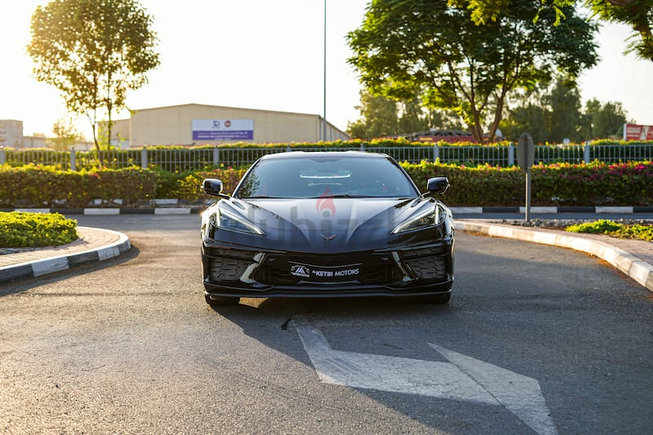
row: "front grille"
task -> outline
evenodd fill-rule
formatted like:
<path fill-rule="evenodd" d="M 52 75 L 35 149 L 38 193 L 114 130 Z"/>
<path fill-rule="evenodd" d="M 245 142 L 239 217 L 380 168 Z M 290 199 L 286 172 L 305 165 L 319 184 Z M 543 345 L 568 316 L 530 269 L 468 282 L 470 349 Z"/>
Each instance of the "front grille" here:
<path fill-rule="evenodd" d="M 442 246 L 433 246 L 435 247 L 422 248 L 403 251 L 401 252 L 401 256 L 403 260 L 407 260 L 421 257 L 442 255 L 447 253 L 447 248 Z"/>
<path fill-rule="evenodd" d="M 257 252 L 235 249 L 213 248 L 207 248 L 207 255 L 211 257 L 226 257 L 236 259 L 248 260 L 252 260 Z"/>
<path fill-rule="evenodd" d="M 446 262 L 446 258 L 442 256 L 428 256 L 404 261 L 404 265 L 405 263 L 419 279 L 445 279 L 447 275 Z"/>
<path fill-rule="evenodd" d="M 215 257 L 210 260 L 210 281 L 214 282 L 227 281 L 237 281 L 243 274 L 251 263 L 252 262 L 223 257 Z"/>
<path fill-rule="evenodd" d="M 237 281 L 240 279 L 250 265 L 255 262 L 254 258 L 257 252 L 243 250 L 216 248 L 207 248 L 205 253 L 208 261 L 208 273 L 210 282 Z"/>

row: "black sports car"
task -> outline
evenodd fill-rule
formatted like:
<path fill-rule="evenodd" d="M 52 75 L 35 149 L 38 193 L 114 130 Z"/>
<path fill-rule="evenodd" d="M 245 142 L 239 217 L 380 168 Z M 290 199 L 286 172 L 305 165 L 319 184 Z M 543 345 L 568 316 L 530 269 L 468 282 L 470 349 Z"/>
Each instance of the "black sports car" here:
<path fill-rule="evenodd" d="M 451 211 L 433 196 L 445 192 L 450 185 L 446 177 L 429 178 L 426 193 L 422 194 L 401 166 L 387 155 L 349 151 L 345 152 L 290 152 L 266 155 L 252 165 L 231 196 L 223 194 L 221 180 L 207 179 L 203 182 L 204 193 L 222 198 L 203 212 L 201 225 L 203 274 L 206 302 L 212 305 L 237 304 L 241 297 L 333 297 L 356 296 L 417 296 L 427 301 L 438 303 L 448 303 L 453 282 L 454 250 L 454 231 Z"/>

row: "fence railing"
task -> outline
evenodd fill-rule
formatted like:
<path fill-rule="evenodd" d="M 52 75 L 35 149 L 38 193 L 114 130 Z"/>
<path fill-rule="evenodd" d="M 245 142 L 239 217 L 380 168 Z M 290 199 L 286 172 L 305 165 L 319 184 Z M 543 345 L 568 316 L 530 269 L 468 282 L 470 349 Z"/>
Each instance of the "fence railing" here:
<path fill-rule="evenodd" d="M 174 172 L 180 172 L 198 170 L 208 170 L 219 167 L 236 167 L 249 165 L 265 154 L 295 151 L 329 151 L 362 150 L 390 155 L 396 160 L 417 163 L 423 161 L 449 163 L 472 166 L 486 164 L 502 167 L 509 167 L 516 164 L 516 146 L 510 144 L 502 146 L 406 146 L 380 147 L 375 146 L 331 147 L 324 146 L 306 147 L 241 147 L 187 148 L 150 148 L 102 151 L 99 157 L 96 151 L 21 150 L 0 148 L 0 165 L 21 166 L 30 164 L 52 166 L 64 170 L 72 170 L 91 169 L 97 166 L 101 158 L 103 167 L 117 169 L 137 166 L 146 169 L 157 168 Z M 544 164 L 559 163 L 579 164 L 598 160 L 609 164 L 623 162 L 653 160 L 653 143 L 620 145 L 548 145 L 535 147 L 535 162 Z"/>

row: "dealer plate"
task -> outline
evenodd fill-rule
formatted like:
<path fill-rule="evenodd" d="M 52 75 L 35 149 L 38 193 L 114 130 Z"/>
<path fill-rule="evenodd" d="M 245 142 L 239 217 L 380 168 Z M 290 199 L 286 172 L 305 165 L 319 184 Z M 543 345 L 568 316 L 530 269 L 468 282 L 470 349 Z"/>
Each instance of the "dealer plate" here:
<path fill-rule="evenodd" d="M 361 264 L 354 264 L 330 267 L 312 265 L 295 263 L 290 263 L 290 274 L 303 280 L 317 282 L 336 282 L 357 280 L 362 274 Z"/>

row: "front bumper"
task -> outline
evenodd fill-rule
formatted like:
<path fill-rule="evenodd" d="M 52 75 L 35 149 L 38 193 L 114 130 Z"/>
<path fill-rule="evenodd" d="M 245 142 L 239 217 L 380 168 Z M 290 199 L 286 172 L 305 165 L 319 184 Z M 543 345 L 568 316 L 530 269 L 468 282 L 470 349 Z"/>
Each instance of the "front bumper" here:
<path fill-rule="evenodd" d="M 214 243 L 205 239 L 202 248 L 205 294 L 209 296 L 260 297 L 335 297 L 444 295 L 450 293 L 453 281 L 454 245 L 453 237 L 432 244 L 399 248 L 332 254 L 314 254 L 302 252 L 259 250 Z"/>

